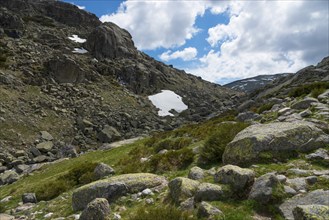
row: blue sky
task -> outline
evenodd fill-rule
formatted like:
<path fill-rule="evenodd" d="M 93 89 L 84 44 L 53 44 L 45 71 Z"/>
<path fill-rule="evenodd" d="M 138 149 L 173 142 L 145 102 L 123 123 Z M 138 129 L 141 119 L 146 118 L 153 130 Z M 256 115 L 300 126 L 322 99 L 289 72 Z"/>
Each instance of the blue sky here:
<path fill-rule="evenodd" d="M 131 33 L 136 46 L 143 51 L 156 59 L 213 82 L 224 84 L 234 80 L 264 74 L 269 74 L 287 72 L 294 72 L 308 65 L 315 64 L 324 57 L 329 55 L 329 5 L 328 1 L 317 0 L 283 1 L 218 1 L 204 0 L 200 1 L 162 0 L 155 1 L 145 0 L 108 1 L 98 0 L 64 0 L 70 3 L 76 4 L 97 15 L 102 22 L 111 21 L 126 29 Z"/>

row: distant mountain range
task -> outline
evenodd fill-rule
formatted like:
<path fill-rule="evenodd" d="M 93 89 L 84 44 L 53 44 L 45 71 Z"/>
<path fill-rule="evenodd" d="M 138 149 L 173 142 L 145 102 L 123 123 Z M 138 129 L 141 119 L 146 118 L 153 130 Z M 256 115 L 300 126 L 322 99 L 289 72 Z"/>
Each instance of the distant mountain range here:
<path fill-rule="evenodd" d="M 283 77 L 290 75 L 292 75 L 292 73 L 279 73 L 281 74 L 267 75 L 260 75 L 253 77 L 235 81 L 224 85 L 225 87 L 230 88 L 235 90 L 244 92 L 249 94 L 263 87 L 277 79 Z"/>

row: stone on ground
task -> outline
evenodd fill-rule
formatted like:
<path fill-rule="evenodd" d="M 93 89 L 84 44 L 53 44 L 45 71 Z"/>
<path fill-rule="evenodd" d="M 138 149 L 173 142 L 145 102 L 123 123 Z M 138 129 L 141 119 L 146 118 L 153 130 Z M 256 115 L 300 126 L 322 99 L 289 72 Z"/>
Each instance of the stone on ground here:
<path fill-rule="evenodd" d="M 109 204 L 107 200 L 103 198 L 97 198 L 92 201 L 93 202 L 88 203 L 87 207 L 83 211 L 79 219 L 80 220 L 110 220 L 110 208 Z"/>

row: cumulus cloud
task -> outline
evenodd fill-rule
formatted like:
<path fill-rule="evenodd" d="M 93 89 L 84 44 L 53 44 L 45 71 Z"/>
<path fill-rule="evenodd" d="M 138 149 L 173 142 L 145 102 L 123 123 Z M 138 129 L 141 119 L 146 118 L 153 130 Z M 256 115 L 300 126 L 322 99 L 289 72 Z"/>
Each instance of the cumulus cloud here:
<path fill-rule="evenodd" d="M 322 1 L 271 1 L 245 2 L 239 1 L 241 5 L 235 6 L 235 11 L 239 11 L 239 14 L 232 13 L 229 24 L 227 25 L 220 24 L 209 29 L 207 41 L 213 48 L 209 53 L 200 59 L 201 65 L 189 71 L 206 79 L 212 81 L 217 81 L 221 78 L 236 77 L 244 78 L 261 74 L 271 74 L 281 72 L 294 72 L 308 65 L 316 63 L 329 54 L 329 47 L 328 38 L 329 28 L 328 2 Z"/>
<path fill-rule="evenodd" d="M 81 6 L 76 4 L 74 2 L 70 3 L 76 6 L 81 10 L 85 10 L 87 8 L 85 6 Z"/>
<path fill-rule="evenodd" d="M 195 67 L 197 62 L 193 62 L 194 67 L 186 70 L 211 81 L 218 81 L 222 78 L 240 78 L 253 76 L 261 74 L 271 74 L 281 72 L 294 72 L 303 67 L 315 63 L 329 53 L 328 36 L 328 1 L 217 1 L 140 1 L 128 0 L 123 2 L 116 13 L 102 16 L 101 21 L 111 21 L 128 30 L 132 35 L 137 47 L 143 50 L 152 50 L 158 48 L 172 49 L 158 56 L 164 61 L 186 57 L 186 51 L 171 51 L 176 47 L 183 46 L 187 40 L 193 38 L 200 30 L 196 23 L 196 18 L 203 16 L 208 9 L 212 14 L 220 14 L 224 13 L 230 17 L 229 24 L 218 24 L 208 30 L 208 36 L 206 40 L 212 48 L 207 54 L 199 59 L 199 65 Z M 200 50 L 197 45 L 191 45 Z"/>
<path fill-rule="evenodd" d="M 163 53 L 159 56 L 160 59 L 164 61 L 168 61 L 176 59 L 181 59 L 184 61 L 190 61 L 196 58 L 197 54 L 197 49 L 193 47 L 189 47 L 184 49 L 180 51 L 171 52 L 173 51 L 169 50 Z"/>
<path fill-rule="evenodd" d="M 118 12 L 108 15 L 101 16 L 100 20 L 103 22 L 107 21 L 111 21 L 128 30 L 132 35 L 136 45 L 140 49 L 155 49 L 160 47 L 169 48 L 184 45 L 187 39 L 190 39 L 199 31 L 195 24 L 196 17 L 203 15 L 206 9 L 206 5 L 200 1 L 129 1 L 122 2 Z"/>

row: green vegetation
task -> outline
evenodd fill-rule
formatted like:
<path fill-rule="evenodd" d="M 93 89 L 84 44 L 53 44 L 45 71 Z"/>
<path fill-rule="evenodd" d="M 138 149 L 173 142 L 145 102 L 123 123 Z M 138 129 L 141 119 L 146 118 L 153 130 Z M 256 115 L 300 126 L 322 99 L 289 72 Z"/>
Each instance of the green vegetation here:
<path fill-rule="evenodd" d="M 311 94 L 311 96 L 316 98 L 316 97 L 322 93 L 327 89 L 329 89 L 329 82 L 315 82 L 315 83 L 304 85 L 298 87 L 292 90 L 289 94 L 290 97 L 303 97 L 307 95 Z"/>
<path fill-rule="evenodd" d="M 233 123 L 222 123 L 217 127 L 215 131 L 206 141 L 200 153 L 201 159 L 202 161 L 213 162 L 217 161 L 221 161 L 226 145 L 233 140 L 233 139 L 236 135 L 238 133 L 244 129 L 248 126 L 248 124 L 240 122 L 234 123 L 236 122 L 231 122 Z"/>
<path fill-rule="evenodd" d="M 64 174 L 59 176 L 53 181 L 51 182 L 47 185 L 43 185 L 38 188 L 36 192 L 37 199 L 47 201 L 57 197 L 58 196 L 64 192 L 65 192 L 77 186 L 90 183 L 94 180 L 93 171 L 95 168 L 97 164 L 93 163 L 87 162 L 78 167 L 75 167 Z"/>
<path fill-rule="evenodd" d="M 273 108 L 274 103 L 268 103 L 261 105 L 259 108 L 258 107 L 256 112 L 259 114 L 263 113 L 265 111 L 271 110 L 272 106 Z"/>
<path fill-rule="evenodd" d="M 197 218 L 192 215 L 188 212 L 184 212 L 173 206 L 169 205 L 165 206 L 161 205 L 159 206 L 155 206 L 147 208 L 143 207 L 139 208 L 134 215 L 130 215 L 129 219 L 132 220 L 156 220 L 154 219 L 163 220 L 196 220 Z"/>
<path fill-rule="evenodd" d="M 27 16 L 23 18 L 24 22 L 33 22 L 38 23 L 44 26 L 51 27 L 55 27 L 56 25 L 54 23 L 53 19 L 51 19 L 51 18 L 39 15 L 34 15 L 36 16 Z"/>

